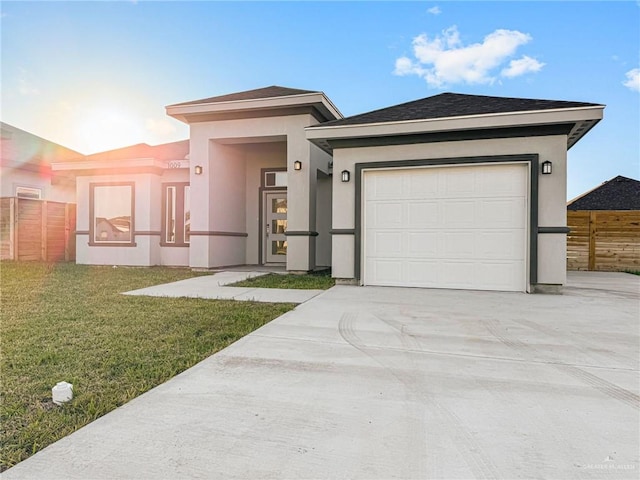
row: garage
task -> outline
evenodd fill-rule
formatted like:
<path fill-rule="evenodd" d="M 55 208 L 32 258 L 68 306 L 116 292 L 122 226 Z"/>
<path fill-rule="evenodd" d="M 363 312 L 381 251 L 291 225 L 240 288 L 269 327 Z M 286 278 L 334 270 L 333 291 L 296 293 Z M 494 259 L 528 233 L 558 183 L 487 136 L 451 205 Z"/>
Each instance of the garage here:
<path fill-rule="evenodd" d="M 484 290 L 541 293 L 561 293 L 566 281 L 566 217 L 567 151 L 599 122 L 605 105 L 581 102 L 442 93 L 437 95 L 307 127 L 306 139 L 333 156 L 332 211 L 332 276 L 341 284 Z"/>
<path fill-rule="evenodd" d="M 362 258 L 363 262 L 362 282 L 367 285 L 511 291 L 527 291 L 526 278 L 528 202 L 528 168 L 526 164 L 511 163 L 507 164 L 449 166 L 364 170 L 362 181 Z"/>

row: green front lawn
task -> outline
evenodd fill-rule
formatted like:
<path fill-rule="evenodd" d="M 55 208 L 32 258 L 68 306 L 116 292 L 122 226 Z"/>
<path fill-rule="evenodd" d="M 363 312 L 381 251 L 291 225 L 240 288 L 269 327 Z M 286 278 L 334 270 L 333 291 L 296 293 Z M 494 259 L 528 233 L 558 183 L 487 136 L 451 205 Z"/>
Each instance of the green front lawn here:
<path fill-rule="evenodd" d="M 328 289 L 335 285 L 335 280 L 332 278 L 329 270 L 302 275 L 290 274 L 269 274 L 250 278 L 240 282 L 235 283 L 228 286 L 239 287 L 262 288 L 291 289 Z"/>
<path fill-rule="evenodd" d="M 0 373 L 2 377 L 0 415 L 0 471 L 12 466 L 60 438 L 72 432 L 186 369 L 294 307 L 294 304 L 273 304 L 197 299 L 124 296 L 120 292 L 183 279 L 199 275 L 186 269 L 105 267 L 57 264 L 2 262 L 1 271 Z M 57 406 L 51 402 L 51 388 L 62 380 L 74 385 L 74 400 L 62 406 Z"/>

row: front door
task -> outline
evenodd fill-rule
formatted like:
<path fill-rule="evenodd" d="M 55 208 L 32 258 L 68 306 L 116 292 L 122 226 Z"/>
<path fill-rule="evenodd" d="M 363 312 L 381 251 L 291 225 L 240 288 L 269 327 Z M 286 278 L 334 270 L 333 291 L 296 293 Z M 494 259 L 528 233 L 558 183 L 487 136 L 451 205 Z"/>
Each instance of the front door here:
<path fill-rule="evenodd" d="M 265 263 L 286 263 L 287 243 L 285 234 L 287 227 L 287 196 L 286 191 L 282 192 L 273 192 L 265 193 L 264 212 L 264 227 Z"/>

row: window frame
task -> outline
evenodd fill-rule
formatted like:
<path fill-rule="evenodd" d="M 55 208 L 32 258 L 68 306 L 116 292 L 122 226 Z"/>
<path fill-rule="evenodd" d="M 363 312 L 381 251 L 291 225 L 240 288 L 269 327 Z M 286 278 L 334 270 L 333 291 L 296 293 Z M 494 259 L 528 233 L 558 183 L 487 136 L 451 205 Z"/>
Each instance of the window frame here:
<path fill-rule="evenodd" d="M 270 168 L 261 168 L 261 190 L 287 190 L 288 186 L 288 180 L 286 185 L 278 185 L 277 182 L 273 185 L 267 185 L 267 175 L 272 174 L 276 175 L 273 179 L 277 178 L 277 175 L 283 173 L 287 174 L 287 167 L 274 167 Z"/>
<path fill-rule="evenodd" d="M 160 245 L 164 247 L 190 247 L 190 240 L 185 239 L 185 229 L 186 225 L 185 210 L 185 190 L 190 187 L 190 182 L 170 182 L 168 183 L 162 183 L 161 220 L 161 236 Z M 167 241 L 168 226 L 167 217 L 167 208 L 168 192 L 170 188 L 175 188 L 176 195 L 175 206 L 174 204 L 176 226 L 175 229 L 175 241 L 171 242 Z M 189 200 L 189 207 L 191 202 Z"/>
<path fill-rule="evenodd" d="M 43 189 L 40 187 L 34 187 L 23 185 L 15 185 L 15 197 L 18 198 L 36 200 L 42 200 L 43 196 Z M 37 197 L 35 196 L 37 193 Z"/>
<path fill-rule="evenodd" d="M 89 246 L 126 247 L 136 246 L 135 239 L 135 182 L 91 182 L 89 186 Z M 130 187 L 131 193 L 131 199 L 130 203 L 131 207 L 130 234 L 130 240 L 125 242 L 105 241 L 106 242 L 96 241 L 95 236 L 95 189 L 98 187 L 107 187 L 109 186 L 115 186 L 113 187 L 125 186 Z"/>

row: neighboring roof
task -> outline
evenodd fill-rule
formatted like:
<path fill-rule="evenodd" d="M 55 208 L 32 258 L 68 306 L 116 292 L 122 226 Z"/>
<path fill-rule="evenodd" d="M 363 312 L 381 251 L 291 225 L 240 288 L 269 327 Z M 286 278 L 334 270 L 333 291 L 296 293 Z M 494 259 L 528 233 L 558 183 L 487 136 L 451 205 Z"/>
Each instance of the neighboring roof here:
<path fill-rule="evenodd" d="M 595 188 L 570 201 L 567 206 L 567 210 L 640 210 L 640 181 L 622 176 L 617 176 Z"/>
<path fill-rule="evenodd" d="M 296 89 L 273 85 L 268 87 L 245 91 L 228 94 L 192 101 L 175 104 L 170 106 L 192 105 L 197 104 L 215 103 L 246 100 L 262 99 L 314 93 L 321 93 L 323 92 L 316 91 Z"/>
<path fill-rule="evenodd" d="M 183 159 L 189 154 L 189 139 L 180 141 L 152 146 L 145 143 L 138 144 L 121 148 L 84 156 L 81 160 L 100 160 L 113 161 L 134 159 L 147 158 L 153 158 L 159 160 L 174 160 Z"/>
<path fill-rule="evenodd" d="M 568 101 L 546 100 L 488 96 L 451 93 L 443 93 L 437 95 L 336 120 L 324 123 L 310 128 L 332 126 L 353 125 L 441 118 L 488 114 L 533 111 L 585 107 L 602 106 L 598 104 Z"/>
<path fill-rule="evenodd" d="M 53 142 L 6 123 L 0 121 L 1 139 L 1 146 L 0 161 L 3 166 L 25 167 L 28 165 L 42 167 L 47 167 L 52 163 L 58 161 L 68 161 L 82 156 L 82 154 Z"/>

